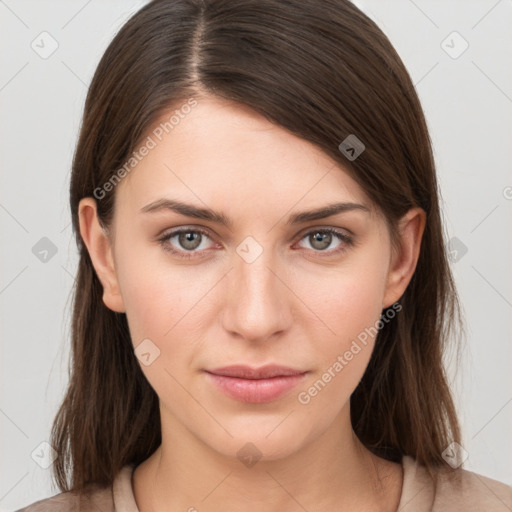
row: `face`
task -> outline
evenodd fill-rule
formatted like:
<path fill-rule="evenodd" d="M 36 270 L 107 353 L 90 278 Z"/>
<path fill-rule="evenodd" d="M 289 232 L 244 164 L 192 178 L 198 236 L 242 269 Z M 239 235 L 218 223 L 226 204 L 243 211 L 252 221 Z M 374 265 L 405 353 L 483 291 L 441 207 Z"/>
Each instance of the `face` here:
<path fill-rule="evenodd" d="M 117 186 L 110 252 L 111 270 L 95 255 L 95 266 L 105 287 L 104 301 L 109 308 L 126 313 L 134 348 L 141 361 L 141 369 L 160 399 L 163 428 L 187 433 L 218 452 L 232 457 L 249 441 L 269 460 L 291 454 L 349 418 L 349 398 L 361 378 L 370 358 L 382 309 L 396 302 L 406 285 L 403 256 L 395 266 L 386 224 L 363 191 L 342 168 L 314 146 L 271 123 L 245 107 L 210 97 L 201 100 L 160 141 L 153 131 L 149 134 L 157 144 Z M 210 371 L 235 364 L 257 368 L 272 364 L 294 369 L 300 375 L 254 380 L 212 375 Z M 299 215 L 343 203 L 338 210 L 316 215 Z M 162 115 L 162 123 L 173 113 Z"/>

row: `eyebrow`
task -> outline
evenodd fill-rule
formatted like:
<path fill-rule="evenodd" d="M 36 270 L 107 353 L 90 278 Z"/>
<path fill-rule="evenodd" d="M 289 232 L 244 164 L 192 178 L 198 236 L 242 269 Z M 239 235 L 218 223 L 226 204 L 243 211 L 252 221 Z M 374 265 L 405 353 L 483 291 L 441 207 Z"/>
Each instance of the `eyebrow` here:
<path fill-rule="evenodd" d="M 199 219 L 206 220 L 223 225 L 230 229 L 234 226 L 232 222 L 225 214 L 207 208 L 203 208 L 175 200 L 165 198 L 154 201 L 141 208 L 140 213 L 147 213 L 170 210 L 182 215 Z M 326 218 L 341 213 L 349 212 L 355 210 L 370 213 L 370 209 L 366 206 L 362 204 L 349 202 L 343 202 L 339 203 L 334 203 L 315 209 L 292 214 L 285 223 L 288 225 L 293 225 Z"/>

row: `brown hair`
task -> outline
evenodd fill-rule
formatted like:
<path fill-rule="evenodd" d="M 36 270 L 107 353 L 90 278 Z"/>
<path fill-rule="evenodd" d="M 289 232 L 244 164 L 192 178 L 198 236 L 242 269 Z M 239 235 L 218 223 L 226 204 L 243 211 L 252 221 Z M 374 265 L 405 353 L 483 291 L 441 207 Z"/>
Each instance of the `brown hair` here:
<path fill-rule="evenodd" d="M 460 442 L 459 426 L 442 359 L 456 317 L 460 320 L 461 312 L 447 258 L 433 154 L 424 115 L 411 79 L 396 51 L 377 25 L 347 0 L 154 0 L 137 12 L 116 35 L 100 61 L 88 91 L 81 130 L 73 161 L 70 189 L 71 216 L 80 258 L 74 292 L 70 383 L 53 425 L 51 442 L 58 454 L 52 470 L 59 489 L 83 492 L 87 483 L 110 485 L 123 464 L 141 464 L 161 443 L 158 397 L 145 378 L 135 356 L 125 314 L 114 313 L 102 302 L 103 291 L 79 232 L 78 202 L 103 186 L 124 163 L 163 112 L 179 102 L 209 94 L 247 105 L 273 122 L 317 146 L 347 170 L 385 216 L 395 241 L 397 220 L 415 205 L 426 211 L 427 221 L 416 271 L 400 301 L 403 310 L 379 331 L 375 348 L 363 378 L 351 397 L 352 427 L 363 444 L 374 453 L 395 462 L 409 454 L 432 473 L 443 465 L 442 451 L 453 441 Z M 365 144 L 365 151 L 352 161 L 337 148 L 352 133 Z M 108 227 L 112 219 L 115 194 L 111 193 L 96 201 L 101 224 Z"/>

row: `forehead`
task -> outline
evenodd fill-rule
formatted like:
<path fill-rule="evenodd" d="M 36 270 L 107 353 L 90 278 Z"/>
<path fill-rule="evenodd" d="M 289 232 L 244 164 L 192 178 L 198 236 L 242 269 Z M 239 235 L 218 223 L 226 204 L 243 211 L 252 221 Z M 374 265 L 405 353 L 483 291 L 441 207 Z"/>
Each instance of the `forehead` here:
<path fill-rule="evenodd" d="M 159 196 L 190 198 L 210 203 L 249 207 L 291 207 L 300 200 L 301 206 L 317 206 L 319 201 L 328 202 L 343 200 L 371 204 L 369 199 L 361 188 L 342 167 L 313 144 L 280 127 L 246 106 L 213 97 L 199 98 L 193 108 L 182 108 L 186 101 L 162 113 L 142 139 L 140 148 L 147 147 L 134 167 L 119 184 L 116 196 L 121 193 L 133 207 L 138 208 Z"/>

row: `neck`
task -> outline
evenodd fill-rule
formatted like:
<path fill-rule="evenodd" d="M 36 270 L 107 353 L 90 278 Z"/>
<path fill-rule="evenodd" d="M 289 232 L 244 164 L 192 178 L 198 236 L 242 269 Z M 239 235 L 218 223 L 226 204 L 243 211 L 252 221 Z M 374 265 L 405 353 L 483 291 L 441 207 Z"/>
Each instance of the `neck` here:
<path fill-rule="evenodd" d="M 205 511 L 227 510 L 227 503 L 230 510 L 285 512 L 303 509 L 321 512 L 336 510 L 342 512 L 359 510 L 371 511 L 396 510 L 400 497 L 402 475 L 401 466 L 377 457 L 364 447 L 352 430 L 349 413 L 345 412 L 338 417 L 323 434 L 290 455 L 283 458 L 272 460 L 261 459 L 253 464 L 245 464 L 235 457 L 228 457 L 213 450 L 180 424 L 162 416 L 162 423 L 169 427 L 162 431 L 162 443 L 152 456 L 135 469 L 133 481 L 134 493 L 140 512 L 157 512 L 170 510 Z"/>

